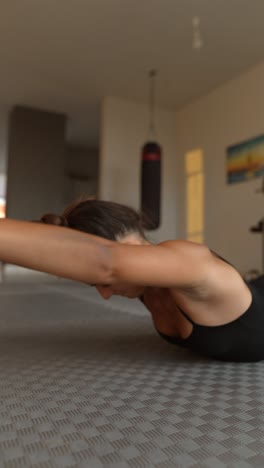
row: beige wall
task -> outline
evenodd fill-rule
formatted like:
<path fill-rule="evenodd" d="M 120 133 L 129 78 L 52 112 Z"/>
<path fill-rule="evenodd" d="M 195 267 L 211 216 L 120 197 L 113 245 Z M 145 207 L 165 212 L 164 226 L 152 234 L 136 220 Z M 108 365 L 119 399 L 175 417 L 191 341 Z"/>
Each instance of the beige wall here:
<path fill-rule="evenodd" d="M 139 210 L 140 198 L 140 179 L 141 157 L 141 148 L 148 138 L 148 111 L 147 106 L 130 101 L 109 97 L 103 101 L 102 112 L 101 149 L 99 175 L 99 195 L 101 199 L 110 200 L 126 204 Z M 153 241 L 176 237 L 178 224 L 177 219 L 178 206 L 181 200 L 177 197 L 177 157 L 175 131 L 175 112 L 166 110 L 158 109 L 157 118 L 158 141 L 162 145 L 163 153 L 162 196 L 162 225 L 157 231 L 151 231 L 150 236 Z"/>
<path fill-rule="evenodd" d="M 184 179 L 183 156 L 187 151 L 198 147 L 204 149 L 206 182 L 205 203 L 206 218 L 205 223 L 205 240 L 209 246 L 225 256 L 242 271 L 256 267 L 261 269 L 261 240 L 259 235 L 249 233 L 249 227 L 257 222 L 264 214 L 264 195 L 256 194 L 256 190 L 261 186 L 261 179 L 256 179 L 246 182 L 231 185 L 227 185 L 225 169 L 226 157 L 226 147 L 244 140 L 264 133 L 264 95 L 263 91 L 264 75 L 264 63 L 237 78 L 204 97 L 192 103 L 177 113 L 176 120 L 177 141 L 179 148 L 179 159 L 181 163 L 182 184 L 178 187 L 184 200 Z M 184 235 L 185 217 L 184 209 L 180 214 L 180 223 Z"/>

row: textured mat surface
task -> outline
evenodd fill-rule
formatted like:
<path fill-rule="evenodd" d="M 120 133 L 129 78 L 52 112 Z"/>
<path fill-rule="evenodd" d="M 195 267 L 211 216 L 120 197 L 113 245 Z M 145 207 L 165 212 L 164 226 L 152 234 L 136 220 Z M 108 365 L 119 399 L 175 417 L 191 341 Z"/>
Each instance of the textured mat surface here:
<path fill-rule="evenodd" d="M 188 467 L 264 467 L 264 363 L 248 364 L 219 363 L 200 358 L 162 341 L 153 329 L 150 317 L 139 302 L 118 298 L 107 303 L 99 299 L 95 291 L 76 283 L 59 283 L 38 285 L 4 284 L 0 286 L 1 309 L 0 314 L 0 466 L 8 468 L 33 467 L 81 467 L 98 468 L 102 467 L 125 468 L 157 467 L 161 468 Z"/>

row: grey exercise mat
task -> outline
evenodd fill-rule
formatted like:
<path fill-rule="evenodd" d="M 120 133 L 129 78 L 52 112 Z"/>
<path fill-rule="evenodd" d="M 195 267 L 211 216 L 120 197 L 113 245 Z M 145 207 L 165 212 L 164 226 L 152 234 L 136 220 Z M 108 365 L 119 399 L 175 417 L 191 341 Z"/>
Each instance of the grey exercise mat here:
<path fill-rule="evenodd" d="M 161 468 L 188 467 L 214 468 L 227 467 L 264 467 L 264 363 L 246 364 L 221 363 L 202 358 L 162 341 L 153 328 L 150 317 L 139 302 L 117 298 L 107 303 L 100 299 L 95 291 L 88 287 L 69 282 L 55 282 L 51 284 L 4 284 L 0 286 L 1 309 L 0 314 L 0 467 L 12 468 L 29 467 L 79 467 L 98 468 L 102 467 L 125 468 L 157 467 Z"/>

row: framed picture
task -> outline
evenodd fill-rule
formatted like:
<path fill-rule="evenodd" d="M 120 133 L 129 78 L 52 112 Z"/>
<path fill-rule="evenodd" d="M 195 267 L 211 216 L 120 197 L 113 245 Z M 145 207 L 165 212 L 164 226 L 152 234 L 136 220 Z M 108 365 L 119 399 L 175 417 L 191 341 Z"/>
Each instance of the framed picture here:
<path fill-rule="evenodd" d="M 227 149 L 227 183 L 231 184 L 232 183 L 242 182 L 260 176 L 264 176 L 264 135 L 262 135 L 229 147 Z"/>

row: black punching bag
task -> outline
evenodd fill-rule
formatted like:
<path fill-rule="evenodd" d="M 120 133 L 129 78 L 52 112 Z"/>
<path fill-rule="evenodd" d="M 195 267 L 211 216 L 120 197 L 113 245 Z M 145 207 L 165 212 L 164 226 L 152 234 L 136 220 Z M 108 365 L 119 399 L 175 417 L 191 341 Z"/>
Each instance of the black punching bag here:
<path fill-rule="evenodd" d="M 142 153 L 141 180 L 141 210 L 145 218 L 145 225 L 146 229 L 151 230 L 157 229 L 160 225 L 161 201 L 161 146 L 155 142 L 148 142 L 143 146 Z"/>

